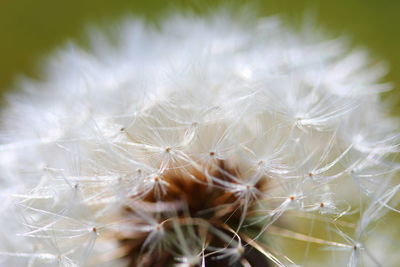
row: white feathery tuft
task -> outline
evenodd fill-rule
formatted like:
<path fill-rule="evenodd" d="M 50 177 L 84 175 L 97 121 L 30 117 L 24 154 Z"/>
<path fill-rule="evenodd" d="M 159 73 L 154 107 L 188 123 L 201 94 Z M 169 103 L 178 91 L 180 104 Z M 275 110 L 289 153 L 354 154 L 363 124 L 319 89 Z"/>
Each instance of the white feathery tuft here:
<path fill-rule="evenodd" d="M 254 266 L 254 250 L 273 266 L 353 266 L 390 266 L 383 251 L 370 251 L 368 246 L 377 223 L 388 212 L 397 212 L 399 186 L 394 179 L 400 167 L 393 159 L 399 154 L 400 142 L 397 123 L 388 116 L 378 95 L 391 87 L 380 80 L 386 72 L 384 65 L 371 63 L 366 52 L 351 50 L 343 39 L 325 40 L 323 36 L 309 27 L 297 32 L 283 25 L 279 18 L 253 19 L 248 17 L 236 23 L 234 16 L 219 13 L 202 17 L 174 15 L 167 18 L 157 27 L 129 18 L 108 38 L 98 32 L 91 32 L 91 47 L 87 50 L 70 44 L 50 58 L 43 81 L 24 80 L 20 84 L 20 90 L 11 94 L 1 116 L 0 178 L 0 266 L 135 266 L 208 266 L 232 266 L 240 261 L 243 266 Z M 304 258 L 298 257 L 297 241 L 304 245 Z M 317 247 L 316 253 L 310 253 L 310 244 Z"/>

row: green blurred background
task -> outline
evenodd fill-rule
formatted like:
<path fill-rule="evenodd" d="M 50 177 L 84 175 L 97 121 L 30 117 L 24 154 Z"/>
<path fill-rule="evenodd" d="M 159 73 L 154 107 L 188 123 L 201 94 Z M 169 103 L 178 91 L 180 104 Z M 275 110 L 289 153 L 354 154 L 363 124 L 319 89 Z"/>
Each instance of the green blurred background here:
<path fill-rule="evenodd" d="M 1 93 L 12 87 L 17 75 L 37 76 L 39 61 L 67 40 L 84 40 L 84 30 L 86 25 L 114 21 L 126 14 L 139 14 L 152 20 L 171 8 L 189 9 L 201 12 L 219 7 L 222 1 L 183 1 L 150 0 L 140 1 L 114 0 L 0 0 L 0 87 Z M 306 12 L 313 14 L 319 27 L 324 28 L 334 36 L 345 34 L 351 37 L 354 45 L 366 48 L 370 51 L 373 58 L 389 63 L 391 71 L 385 79 L 395 83 L 396 88 L 400 88 L 400 0 L 394 0 L 284 0 L 257 1 L 256 6 L 262 15 L 275 14 L 280 14 L 286 18 L 289 23 L 298 24 L 302 16 Z M 400 90 L 396 90 L 390 95 L 396 104 L 394 110 L 400 115 Z M 229 1 L 229 3 L 238 6 L 247 1 Z"/>

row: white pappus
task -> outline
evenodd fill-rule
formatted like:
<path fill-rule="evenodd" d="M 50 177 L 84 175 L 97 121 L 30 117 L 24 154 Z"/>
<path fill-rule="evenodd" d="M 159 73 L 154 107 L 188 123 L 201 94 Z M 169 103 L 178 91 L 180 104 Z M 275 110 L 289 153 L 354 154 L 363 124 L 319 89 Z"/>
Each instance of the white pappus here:
<path fill-rule="evenodd" d="M 89 50 L 70 44 L 50 57 L 43 80 L 25 79 L 19 83 L 20 90 L 9 94 L 1 118 L 0 175 L 0 266 L 306 266 L 390 266 L 390 262 L 382 262 L 385 253 L 368 250 L 369 237 L 378 220 L 390 211 L 395 213 L 399 188 L 395 180 L 399 166 L 393 159 L 398 155 L 400 140 L 396 121 L 389 117 L 378 94 L 392 87 L 380 81 L 387 71 L 383 64 L 371 64 L 366 52 L 350 49 L 343 38 L 328 40 L 309 26 L 297 31 L 284 25 L 278 17 L 264 18 L 218 12 L 211 15 L 171 15 L 156 26 L 129 17 L 110 36 L 92 30 Z"/>

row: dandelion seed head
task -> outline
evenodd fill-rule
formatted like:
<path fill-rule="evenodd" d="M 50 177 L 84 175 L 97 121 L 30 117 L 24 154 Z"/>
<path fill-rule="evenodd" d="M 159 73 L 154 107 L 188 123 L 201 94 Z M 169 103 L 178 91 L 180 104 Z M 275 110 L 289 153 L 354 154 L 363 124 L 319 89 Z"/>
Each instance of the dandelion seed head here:
<path fill-rule="evenodd" d="M 278 17 L 253 19 L 244 13 L 239 21 L 233 14 L 219 12 L 209 15 L 170 15 L 157 28 L 130 17 L 113 32 L 111 40 L 99 31 L 91 32 L 91 47 L 86 50 L 70 43 L 51 57 L 42 81 L 25 79 L 19 83 L 22 90 L 8 95 L 8 105 L 2 112 L 0 167 L 2 175 L 0 196 L 1 226 L 0 263 L 9 266 L 230 266 L 235 264 L 273 266 L 305 266 L 313 260 L 308 248 L 304 251 L 305 259 L 297 259 L 290 247 L 290 241 L 316 245 L 320 251 L 330 251 L 323 257 L 324 265 L 335 266 L 334 256 L 349 266 L 357 266 L 363 261 L 380 262 L 383 254 L 370 252 L 366 243 L 371 241 L 370 232 L 387 212 L 396 212 L 396 197 L 400 188 L 395 179 L 399 166 L 393 159 L 399 151 L 400 139 L 395 121 L 389 117 L 378 94 L 391 86 L 380 81 L 386 72 L 384 65 L 372 64 L 367 53 L 350 49 L 343 39 L 328 40 L 308 25 L 298 32 L 285 26 Z M 313 232 L 314 226 L 323 229 L 326 233 Z"/>

